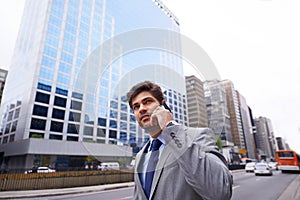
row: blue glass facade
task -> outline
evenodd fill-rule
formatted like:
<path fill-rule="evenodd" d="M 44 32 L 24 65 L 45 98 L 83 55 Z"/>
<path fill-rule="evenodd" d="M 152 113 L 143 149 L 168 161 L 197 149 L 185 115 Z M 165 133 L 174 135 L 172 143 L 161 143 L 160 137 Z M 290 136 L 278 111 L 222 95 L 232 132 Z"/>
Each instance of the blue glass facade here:
<path fill-rule="evenodd" d="M 113 1 L 99 0 L 71 0 L 67 1 L 57 0 L 40 1 L 28 0 L 26 5 L 24 18 L 21 26 L 11 73 L 7 80 L 7 86 L 2 107 L 2 128 L 1 143 L 8 143 L 10 138 L 14 140 L 21 140 L 34 137 L 49 140 L 88 142 L 123 145 L 128 145 L 135 143 L 140 147 L 150 137 L 139 128 L 125 98 L 125 94 L 133 84 L 140 81 L 151 80 L 161 85 L 167 100 L 177 121 L 187 125 L 188 120 L 186 110 L 185 84 L 181 59 L 175 52 L 180 53 L 180 39 L 175 33 L 179 33 L 179 25 L 172 15 L 159 2 L 148 0 Z M 143 45 L 145 41 L 152 43 L 152 39 L 154 44 L 148 48 Z M 154 36 L 160 30 L 165 36 Z M 152 30 L 154 37 L 147 36 Z M 15 114 L 15 118 L 9 117 Z"/>

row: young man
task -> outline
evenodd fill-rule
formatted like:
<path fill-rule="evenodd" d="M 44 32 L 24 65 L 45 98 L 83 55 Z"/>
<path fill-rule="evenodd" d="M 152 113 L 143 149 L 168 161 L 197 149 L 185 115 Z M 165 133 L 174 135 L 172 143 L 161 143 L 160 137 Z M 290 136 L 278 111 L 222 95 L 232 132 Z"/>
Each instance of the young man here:
<path fill-rule="evenodd" d="M 149 81 L 145 81 L 137 84 L 127 93 L 127 97 L 129 105 L 133 111 L 136 119 L 140 126 L 149 133 L 151 138 L 136 156 L 135 175 L 135 182 L 134 199 L 177 200 L 193 200 L 197 199 L 214 200 L 227 200 L 231 198 L 232 192 L 232 178 L 225 161 L 224 157 L 218 152 L 214 135 L 210 129 L 204 128 L 188 128 L 175 122 L 170 111 L 162 106 L 165 101 L 161 88 L 157 85 Z"/>

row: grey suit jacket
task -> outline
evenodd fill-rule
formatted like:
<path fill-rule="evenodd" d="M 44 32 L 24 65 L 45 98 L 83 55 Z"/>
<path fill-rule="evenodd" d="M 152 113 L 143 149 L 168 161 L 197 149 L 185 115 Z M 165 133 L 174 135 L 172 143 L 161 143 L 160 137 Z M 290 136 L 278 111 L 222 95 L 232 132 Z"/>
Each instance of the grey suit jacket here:
<path fill-rule="evenodd" d="M 213 200 L 227 200 L 231 198 L 232 192 L 232 177 L 227 167 L 225 159 L 217 150 L 216 143 L 214 135 L 210 129 L 198 128 L 188 128 L 182 125 L 174 125 L 170 127 L 166 127 L 162 133 L 162 135 L 167 144 L 161 154 L 157 165 L 153 180 L 150 199 L 157 200 L 194 200 L 198 199 Z M 144 151 L 147 145 L 146 144 L 136 157 L 135 174 L 135 182 L 134 199 L 139 200 L 143 200 L 147 199 L 143 190 L 139 176 L 142 171 L 143 160 L 144 156 Z"/>

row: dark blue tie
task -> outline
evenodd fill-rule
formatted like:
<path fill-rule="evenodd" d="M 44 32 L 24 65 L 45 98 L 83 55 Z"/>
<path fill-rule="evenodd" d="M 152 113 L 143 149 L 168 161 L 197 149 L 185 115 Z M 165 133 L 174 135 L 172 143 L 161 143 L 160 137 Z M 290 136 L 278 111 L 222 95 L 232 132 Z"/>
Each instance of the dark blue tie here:
<path fill-rule="evenodd" d="M 156 166 L 158 161 L 159 153 L 159 151 L 158 150 L 162 143 L 159 139 L 154 139 L 151 144 L 150 150 L 151 154 L 147 168 L 145 180 L 145 193 L 148 199 L 149 199 L 151 190 L 152 183 Z"/>

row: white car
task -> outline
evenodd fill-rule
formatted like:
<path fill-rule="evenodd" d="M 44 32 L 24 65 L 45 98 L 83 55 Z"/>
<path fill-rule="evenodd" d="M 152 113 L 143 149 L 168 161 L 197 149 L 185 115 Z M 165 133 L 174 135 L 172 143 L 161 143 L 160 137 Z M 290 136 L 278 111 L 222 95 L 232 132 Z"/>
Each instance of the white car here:
<path fill-rule="evenodd" d="M 56 172 L 56 170 L 54 169 L 52 169 L 48 167 L 38 167 L 37 169 L 33 170 L 31 170 L 25 171 L 25 174 L 34 173 L 47 173 Z"/>
<path fill-rule="evenodd" d="M 245 171 L 248 172 L 254 172 L 255 168 L 255 162 L 249 162 L 251 163 L 247 163 L 245 166 Z"/>
<path fill-rule="evenodd" d="M 272 170 L 268 164 L 263 162 L 259 163 L 256 163 L 254 172 L 256 176 L 257 175 L 268 175 L 272 176 L 273 174 L 272 175 Z"/>
<path fill-rule="evenodd" d="M 277 162 L 269 162 L 268 164 L 271 169 L 274 170 L 278 170 Z"/>
<path fill-rule="evenodd" d="M 48 167 L 38 167 L 37 172 L 38 173 L 47 173 L 56 172 L 56 170 L 54 169 L 52 169 Z"/>

